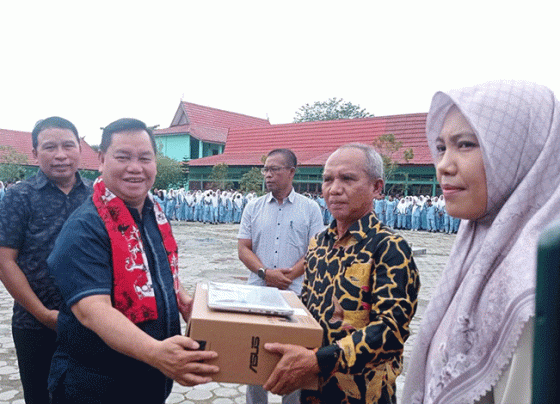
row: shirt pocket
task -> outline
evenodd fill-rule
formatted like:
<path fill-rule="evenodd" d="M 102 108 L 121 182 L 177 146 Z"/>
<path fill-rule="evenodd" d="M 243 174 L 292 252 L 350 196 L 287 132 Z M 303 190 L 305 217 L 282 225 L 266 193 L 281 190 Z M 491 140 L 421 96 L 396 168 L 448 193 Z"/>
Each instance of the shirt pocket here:
<path fill-rule="evenodd" d="M 287 240 L 288 244 L 296 248 L 296 249 L 306 251 L 309 244 L 308 231 L 307 226 L 290 221 L 290 226 L 289 224 L 288 231 Z"/>
<path fill-rule="evenodd" d="M 369 287 L 370 283 L 371 270 L 372 266 L 370 263 L 354 263 L 346 268 L 344 275 L 345 279 L 353 285 L 358 287 L 362 289 Z"/>
<path fill-rule="evenodd" d="M 343 305 L 344 309 L 344 324 L 349 325 L 353 328 L 358 329 L 364 327 L 369 323 L 371 306 L 369 302 L 370 298 L 370 281 L 372 264 L 368 263 L 354 263 L 346 268 L 343 276 L 344 280 L 342 284 L 346 292 L 340 297 L 344 301 Z"/>

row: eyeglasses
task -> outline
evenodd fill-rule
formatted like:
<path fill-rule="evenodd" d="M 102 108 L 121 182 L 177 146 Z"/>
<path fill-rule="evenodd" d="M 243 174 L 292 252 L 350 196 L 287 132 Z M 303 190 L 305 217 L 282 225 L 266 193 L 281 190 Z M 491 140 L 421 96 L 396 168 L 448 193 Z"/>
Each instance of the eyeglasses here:
<path fill-rule="evenodd" d="M 272 166 L 270 167 L 265 167 L 261 168 L 261 172 L 264 176 L 265 175 L 269 172 L 273 174 L 275 174 L 279 172 L 279 171 L 283 169 L 288 169 L 292 167 L 280 167 Z"/>

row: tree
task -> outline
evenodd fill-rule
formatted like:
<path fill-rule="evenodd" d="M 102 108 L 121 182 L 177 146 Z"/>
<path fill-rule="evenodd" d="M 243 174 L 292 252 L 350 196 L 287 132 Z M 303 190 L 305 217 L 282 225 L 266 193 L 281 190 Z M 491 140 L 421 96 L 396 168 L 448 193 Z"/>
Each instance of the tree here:
<path fill-rule="evenodd" d="M 184 176 L 183 169 L 180 162 L 161 154 L 158 154 L 156 158 L 157 170 L 157 175 L 154 184 L 154 188 L 163 189 L 167 189 L 170 187 L 178 188 L 184 185 Z"/>
<path fill-rule="evenodd" d="M 210 174 L 209 179 L 213 184 L 213 187 L 223 190 L 232 187 L 232 183 L 228 179 L 228 165 L 225 163 L 221 163 L 214 165 Z"/>
<path fill-rule="evenodd" d="M 20 153 L 11 146 L 0 146 L 0 180 L 9 181 L 13 182 L 24 179 L 26 175 L 26 170 L 24 166 L 28 164 L 27 155 Z"/>
<path fill-rule="evenodd" d="M 239 184 L 241 191 L 248 192 L 254 191 L 254 192 L 261 194 L 263 190 L 263 176 L 260 170 L 260 168 L 256 167 L 252 167 L 251 170 L 244 174 L 241 179 Z"/>
<path fill-rule="evenodd" d="M 399 155 L 397 154 L 402 147 L 402 143 L 396 139 L 394 134 L 383 134 L 372 142 L 373 147 L 378 151 L 382 158 L 386 184 L 394 175 L 399 166 L 397 162 Z M 403 150 L 402 159 L 408 162 L 415 156 L 412 148 L 407 149 Z M 390 193 L 392 186 L 385 192 Z"/>
<path fill-rule="evenodd" d="M 369 117 L 374 116 L 358 106 L 335 97 L 323 102 L 315 102 L 313 105 L 307 104 L 299 108 L 294 119 L 294 123 L 317 121 L 323 121 L 343 119 L 349 119 Z"/>

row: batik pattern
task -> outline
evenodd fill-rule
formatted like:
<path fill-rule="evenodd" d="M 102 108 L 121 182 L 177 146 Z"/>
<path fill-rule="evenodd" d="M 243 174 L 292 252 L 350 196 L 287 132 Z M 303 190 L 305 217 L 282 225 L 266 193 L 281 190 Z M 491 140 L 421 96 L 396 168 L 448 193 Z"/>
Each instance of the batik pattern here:
<path fill-rule="evenodd" d="M 403 239 L 389 230 L 371 213 L 353 225 L 346 236 L 337 240 L 336 221 L 325 231 L 312 240 L 306 259 L 306 278 L 303 291 L 303 298 L 309 310 L 322 326 L 324 331 L 323 347 L 336 343 L 341 349 L 336 365 L 330 375 L 322 379 L 320 395 L 322 402 L 353 403 L 392 403 L 396 401 L 395 381 L 402 369 L 402 356 L 404 344 L 409 335 L 409 325 L 416 310 L 419 287 L 419 275 L 409 247 Z M 308 397 L 307 402 L 316 402 L 317 398 Z"/>

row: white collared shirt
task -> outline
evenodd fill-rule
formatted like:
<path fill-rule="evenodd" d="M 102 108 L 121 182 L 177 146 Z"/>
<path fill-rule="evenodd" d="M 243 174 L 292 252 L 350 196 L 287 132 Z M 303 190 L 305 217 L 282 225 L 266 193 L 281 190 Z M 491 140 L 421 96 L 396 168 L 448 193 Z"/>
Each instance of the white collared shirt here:
<path fill-rule="evenodd" d="M 284 199 L 282 204 L 278 204 L 277 200 L 269 193 L 261 197 L 251 200 L 244 209 L 237 239 L 250 239 L 252 243 L 252 250 L 259 258 L 265 267 L 269 269 L 290 268 L 306 254 L 309 242 L 313 236 L 324 229 L 323 221 L 320 209 L 316 202 L 298 193 L 292 188 L 291 193 Z M 293 281 L 289 289 L 300 295 L 303 279 L 303 275 Z M 262 284 L 262 280 L 252 270 L 249 277 L 249 283 Z"/>

